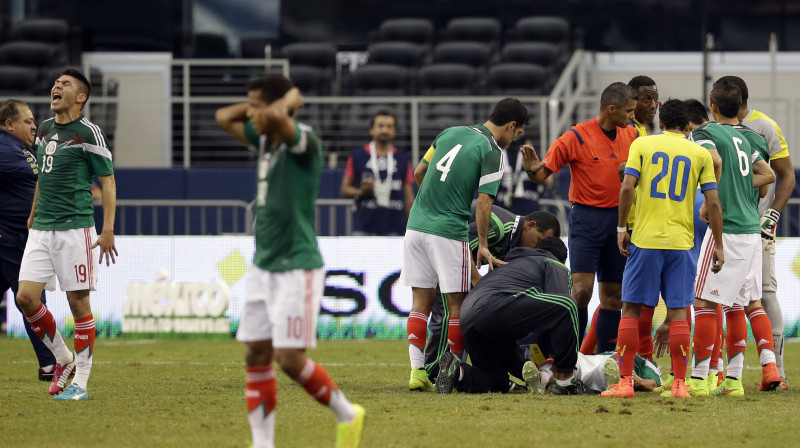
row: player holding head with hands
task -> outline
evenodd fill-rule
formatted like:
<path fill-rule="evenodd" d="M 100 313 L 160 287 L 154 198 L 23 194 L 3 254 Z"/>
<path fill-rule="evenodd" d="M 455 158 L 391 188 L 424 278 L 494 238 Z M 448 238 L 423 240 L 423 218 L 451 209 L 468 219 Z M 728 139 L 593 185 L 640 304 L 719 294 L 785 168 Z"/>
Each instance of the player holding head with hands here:
<path fill-rule="evenodd" d="M 283 371 L 317 401 L 331 409 L 338 423 L 336 447 L 355 447 L 359 444 L 365 413 L 363 407 L 350 403 L 323 367 L 306 356 L 306 349 L 316 347 L 317 320 L 324 283 L 324 268 L 314 232 L 315 206 L 323 164 L 321 140 L 310 127 L 295 120 L 297 111 L 303 104 L 301 93 L 286 77 L 271 74 L 248 83 L 248 101 L 219 109 L 216 115 L 218 123 L 238 140 L 258 149 L 257 188 L 255 203 L 255 255 L 246 277 L 246 297 L 237 337 L 245 346 L 247 406 L 254 448 L 273 447 L 277 393 L 276 375 L 272 364 L 275 359 Z"/>

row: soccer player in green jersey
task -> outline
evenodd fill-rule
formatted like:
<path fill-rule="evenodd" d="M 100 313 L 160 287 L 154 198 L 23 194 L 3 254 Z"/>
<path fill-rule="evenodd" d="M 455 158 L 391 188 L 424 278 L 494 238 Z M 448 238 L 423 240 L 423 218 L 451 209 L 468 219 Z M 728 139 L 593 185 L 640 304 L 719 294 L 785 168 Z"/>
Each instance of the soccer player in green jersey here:
<path fill-rule="evenodd" d="M 778 124 L 764 113 L 748 107 L 749 92 L 745 81 L 737 76 L 725 76 L 719 79 L 734 83 L 741 90 L 742 102 L 737 118 L 746 126 L 764 137 L 768 146 L 768 155 L 765 159 L 776 174 L 778 182 L 770 184 L 765 196 L 759 202 L 758 209 L 761 216 L 762 256 L 762 298 L 763 308 L 769 317 L 772 327 L 777 366 L 782 379 L 780 389 L 786 390 L 786 377 L 783 365 L 784 327 L 782 312 L 776 293 L 777 287 L 775 272 L 775 250 L 774 241 L 778 221 L 785 206 L 795 187 L 795 174 L 785 138 Z M 759 390 L 769 390 L 763 382 Z"/>
<path fill-rule="evenodd" d="M 98 282 L 97 267 L 104 257 L 107 265 L 115 261 L 116 251 L 113 230 L 115 215 L 116 191 L 111 154 L 107 140 L 102 130 L 83 116 L 82 111 L 91 93 L 91 84 L 81 72 L 71 68 L 65 70 L 51 88 L 51 108 L 56 117 L 43 121 L 39 126 L 35 142 L 40 169 L 34 200 L 28 223 L 30 230 L 20 269 L 18 302 L 32 328 L 54 354 L 56 365 L 49 392 L 57 401 L 88 400 L 87 385 L 92 365 L 95 336 L 95 325 L 88 296 Z M 68 349 L 56 327 L 55 319 L 41 300 L 42 289 L 54 290 L 55 278 L 66 293 L 75 324 L 74 354 Z M 91 191 L 95 175 L 102 184 L 103 228 L 99 238 L 96 233 Z M 66 383 L 73 374 L 75 380 L 65 389 Z"/>
<path fill-rule="evenodd" d="M 253 263 L 246 275 L 246 299 L 236 339 L 246 344 L 246 399 L 254 448 L 273 447 L 277 390 L 276 376 L 272 363 L 275 358 L 282 370 L 318 402 L 329 407 L 338 421 L 336 447 L 358 447 L 366 411 L 361 406 L 350 403 L 323 367 L 306 356 L 305 349 L 316 347 L 317 321 L 324 284 L 324 270 L 314 231 L 315 206 L 323 164 L 321 139 L 309 126 L 295 121 L 297 110 L 304 104 L 300 92 L 286 77 L 271 75 L 248 83 L 248 101 L 219 109 L 216 116 L 221 127 L 240 141 L 258 149 L 255 243 L 256 247 Z"/>
<path fill-rule="evenodd" d="M 761 298 L 761 245 L 759 216 L 753 196 L 753 189 L 774 182 L 775 174 L 757 151 L 753 149 L 748 139 L 733 127 L 739 124 L 737 116 L 741 102 L 740 89 L 731 83 L 716 81 L 710 94 L 710 108 L 716 122 L 703 125 L 694 130 L 691 135 L 692 140 L 721 157 L 722 165 L 718 180 L 720 201 L 723 209 L 723 240 L 726 265 L 724 270 L 715 274 L 709 273 L 714 243 L 709 230 L 702 243 L 695 281 L 695 329 L 693 341 L 693 366 L 690 380 L 687 384 L 690 394 L 694 396 L 714 395 L 727 396 L 743 396 L 744 392 L 741 381 L 747 333 L 744 307 Z M 722 385 L 712 391 L 708 389 L 709 364 L 716 334 L 716 304 L 722 304 L 728 325 L 727 340 L 728 369 Z M 780 382 L 773 353 L 770 363 L 767 350 L 762 350 L 762 365 L 769 366 L 771 384 L 778 386 Z M 706 215 L 701 207 L 701 216 Z"/>
<path fill-rule="evenodd" d="M 498 103 L 487 121 L 481 125 L 451 127 L 440 133 L 432 144 L 433 154 L 423 175 L 418 195 L 410 212 L 404 242 L 404 256 L 400 282 L 412 287 L 413 302 L 407 326 L 411 372 L 409 382 L 409 390 L 434 390 L 424 368 L 424 350 L 427 332 L 427 321 L 436 297 L 435 288 L 438 283 L 447 300 L 449 312 L 448 341 L 450 348 L 457 356 L 461 356 L 464 342 L 459 325 L 459 311 L 464 297 L 469 289 L 472 259 L 468 241 L 472 199 L 477 191 L 476 221 L 479 240 L 475 263 L 478 268 L 485 260 L 491 269 L 500 262 L 491 255 L 488 245 L 488 231 L 493 199 L 497 193 L 503 173 L 501 148 L 505 148 L 522 133 L 530 120 L 527 110 L 521 102 L 514 98 L 505 98 Z"/>

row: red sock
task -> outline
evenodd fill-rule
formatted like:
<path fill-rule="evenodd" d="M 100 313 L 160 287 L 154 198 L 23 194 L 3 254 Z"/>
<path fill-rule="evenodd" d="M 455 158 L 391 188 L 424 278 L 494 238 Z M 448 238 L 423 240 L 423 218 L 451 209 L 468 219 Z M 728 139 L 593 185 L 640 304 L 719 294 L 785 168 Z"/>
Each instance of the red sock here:
<path fill-rule="evenodd" d="M 264 415 L 267 415 L 274 410 L 277 400 L 277 388 L 276 373 L 272 365 L 268 366 L 246 367 L 246 395 L 248 414 L 263 404 Z"/>
<path fill-rule="evenodd" d="M 596 332 L 596 325 L 600 307 L 598 306 L 595 311 L 592 318 L 589 329 L 584 339 L 580 349 L 580 352 L 585 355 L 591 355 L 595 353 L 596 345 L 597 341 Z"/>
<path fill-rule="evenodd" d="M 774 353 L 774 342 L 772 336 L 772 326 L 769 318 L 761 306 L 753 309 L 747 313 L 747 317 L 750 322 L 753 335 L 757 343 L 757 347 L 759 355 L 764 348 L 768 349 Z"/>
<path fill-rule="evenodd" d="M 716 331 L 714 343 L 714 347 L 711 354 L 710 365 L 710 369 L 718 370 L 718 366 L 719 358 L 721 354 L 724 336 L 723 327 L 724 314 L 723 314 L 721 305 L 718 304 L 716 310 Z"/>
<path fill-rule="evenodd" d="M 428 315 L 421 313 L 411 311 L 409 315 L 407 323 L 407 332 L 409 344 L 415 345 L 422 352 L 424 352 L 427 334 L 427 327 Z"/>
<path fill-rule="evenodd" d="M 34 332 L 44 341 L 46 335 L 52 341 L 57 330 L 55 321 L 52 315 L 42 302 L 40 305 L 31 315 L 25 315 L 26 320 L 29 322 Z"/>
<path fill-rule="evenodd" d="M 448 324 L 448 344 L 451 351 L 460 357 L 462 354 L 463 348 L 465 344 L 463 336 L 460 329 L 459 318 L 450 318 Z"/>
<path fill-rule="evenodd" d="M 307 358 L 304 366 L 299 375 L 295 380 L 303 387 L 305 391 L 320 403 L 327 406 L 330 400 L 331 391 L 338 390 L 338 386 L 333 381 L 325 370 L 312 360 Z"/>
<path fill-rule="evenodd" d="M 92 357 L 96 333 L 95 322 L 92 314 L 75 320 L 75 331 L 74 346 L 76 355 L 80 356 L 84 351 L 88 349 L 87 358 Z"/>
<path fill-rule="evenodd" d="M 671 366 L 674 377 L 682 379 L 686 377 L 688 358 L 691 348 L 691 340 L 689 327 L 687 321 L 674 321 L 670 324 L 669 333 L 669 342 L 671 358 Z"/>
<path fill-rule="evenodd" d="M 648 359 L 652 359 L 653 355 L 653 347 L 652 332 L 653 316 L 655 308 L 647 306 L 642 306 L 639 319 L 639 327 L 638 325 L 639 337 L 638 354 L 642 357 Z"/>
<path fill-rule="evenodd" d="M 727 333 L 726 340 L 728 360 L 730 361 L 734 356 L 740 353 L 743 355 L 746 347 L 747 331 L 747 323 L 745 316 L 744 309 L 740 306 L 734 306 L 732 307 L 725 307 L 725 311 L 727 323 Z M 771 335 L 771 325 L 769 334 Z"/>
<path fill-rule="evenodd" d="M 629 316 L 623 316 L 620 320 L 617 339 L 619 359 L 619 370 L 621 376 L 630 378 L 632 376 L 634 363 L 639 341 L 639 319 Z"/>
<path fill-rule="evenodd" d="M 695 307 L 695 326 L 693 342 L 693 354 L 695 365 L 692 373 L 692 377 L 705 378 L 707 375 L 708 368 L 704 368 L 699 370 L 696 368 L 705 360 L 710 359 L 713 348 L 716 326 L 715 308 L 711 307 Z M 676 374 L 675 378 L 680 378 Z"/>

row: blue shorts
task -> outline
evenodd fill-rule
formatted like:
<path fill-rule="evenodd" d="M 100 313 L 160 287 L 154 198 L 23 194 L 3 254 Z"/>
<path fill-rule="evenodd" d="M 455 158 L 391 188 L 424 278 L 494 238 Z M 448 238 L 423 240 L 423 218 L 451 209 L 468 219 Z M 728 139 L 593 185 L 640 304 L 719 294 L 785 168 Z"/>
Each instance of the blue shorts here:
<path fill-rule="evenodd" d="M 626 258 L 619 253 L 616 228 L 618 220 L 618 211 L 617 207 L 608 209 L 586 206 L 575 202 L 569 216 L 569 239 L 568 237 L 570 269 L 573 273 L 596 273 L 598 282 L 611 282 L 618 283 L 622 281 Z"/>
<path fill-rule="evenodd" d="M 684 308 L 694 303 L 694 290 L 695 268 L 697 260 L 693 259 L 689 250 L 641 249 L 630 243 L 629 249 L 631 253 L 625 268 L 625 275 L 622 287 L 622 298 L 623 302 L 644 304 L 653 307 L 657 306 L 660 294 L 668 308 Z"/>

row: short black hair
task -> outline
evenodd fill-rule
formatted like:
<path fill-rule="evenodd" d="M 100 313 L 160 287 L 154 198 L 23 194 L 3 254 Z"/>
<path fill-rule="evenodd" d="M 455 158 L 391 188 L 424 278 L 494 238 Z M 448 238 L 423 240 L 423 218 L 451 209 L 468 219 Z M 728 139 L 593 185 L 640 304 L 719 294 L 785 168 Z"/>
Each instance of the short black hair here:
<path fill-rule="evenodd" d="M 555 237 L 548 237 L 540 240 L 537 246 L 537 249 L 545 250 L 553 254 L 561 263 L 565 263 L 567 259 L 568 251 L 566 246 L 563 241 L 559 238 Z"/>
<path fill-rule="evenodd" d="M 496 104 L 488 120 L 495 125 L 500 126 L 504 125 L 512 121 L 516 123 L 515 128 L 519 128 L 522 126 L 527 126 L 531 121 L 530 116 L 525 106 L 516 98 L 505 98 Z"/>
<path fill-rule="evenodd" d="M 716 80 L 713 85 L 710 94 L 710 100 L 712 104 L 716 105 L 722 115 L 727 118 L 733 118 L 737 117 L 742 102 L 740 89 L 735 84 L 726 80 Z"/>
<path fill-rule="evenodd" d="M 730 75 L 724 76 L 718 79 L 717 82 L 727 82 L 731 83 L 735 85 L 739 88 L 741 96 L 742 103 L 745 104 L 747 103 L 749 97 L 749 93 L 748 88 L 745 82 L 741 77 Z"/>
<path fill-rule="evenodd" d="M 251 80 L 247 85 L 247 91 L 260 90 L 261 93 L 260 98 L 268 104 L 283 97 L 293 86 L 292 82 L 283 75 L 273 74 Z"/>
<path fill-rule="evenodd" d="M 388 110 L 384 109 L 381 110 L 377 111 L 373 116 L 371 120 L 370 127 L 370 129 L 374 126 L 376 118 L 379 116 L 386 116 L 391 117 L 394 121 L 396 127 L 397 121 L 397 120 L 394 114 Z"/>
<path fill-rule="evenodd" d="M 561 234 L 560 223 L 558 219 L 554 214 L 544 211 L 537 211 L 527 215 L 524 219 L 525 223 L 533 221 L 536 222 L 536 226 L 539 231 L 543 233 L 553 229 L 555 237 L 560 237 Z"/>
<path fill-rule="evenodd" d="M 696 125 L 701 125 L 709 121 L 708 113 L 706 108 L 703 103 L 696 99 L 688 99 L 683 101 L 687 108 L 688 116 L 690 122 Z"/>
<path fill-rule="evenodd" d="M 630 86 L 638 92 L 639 87 L 650 86 L 656 86 L 655 81 L 651 78 L 647 76 L 643 75 L 638 75 L 633 78 L 628 82 L 628 86 Z"/>
<path fill-rule="evenodd" d="M 659 116 L 660 120 L 663 122 L 666 129 L 679 129 L 683 130 L 689 122 L 689 113 L 685 103 L 677 99 L 669 99 L 661 105 Z"/>
<path fill-rule="evenodd" d="M 78 70 L 72 67 L 68 67 L 62 72 L 61 76 L 69 76 L 74 78 L 78 80 L 80 85 L 83 87 L 83 93 L 87 96 L 87 101 L 91 94 L 92 87 L 91 84 L 84 74 Z"/>
<path fill-rule="evenodd" d="M 5 126 L 7 121 L 16 121 L 19 117 L 21 113 L 20 108 L 22 106 L 27 106 L 27 104 L 19 100 L 13 99 L 8 99 L 0 104 L 0 127 Z"/>
<path fill-rule="evenodd" d="M 637 90 L 628 85 L 621 82 L 615 82 L 604 89 L 601 95 L 601 110 L 606 108 L 611 105 L 618 107 L 626 106 L 630 99 L 638 99 L 638 95 Z"/>

